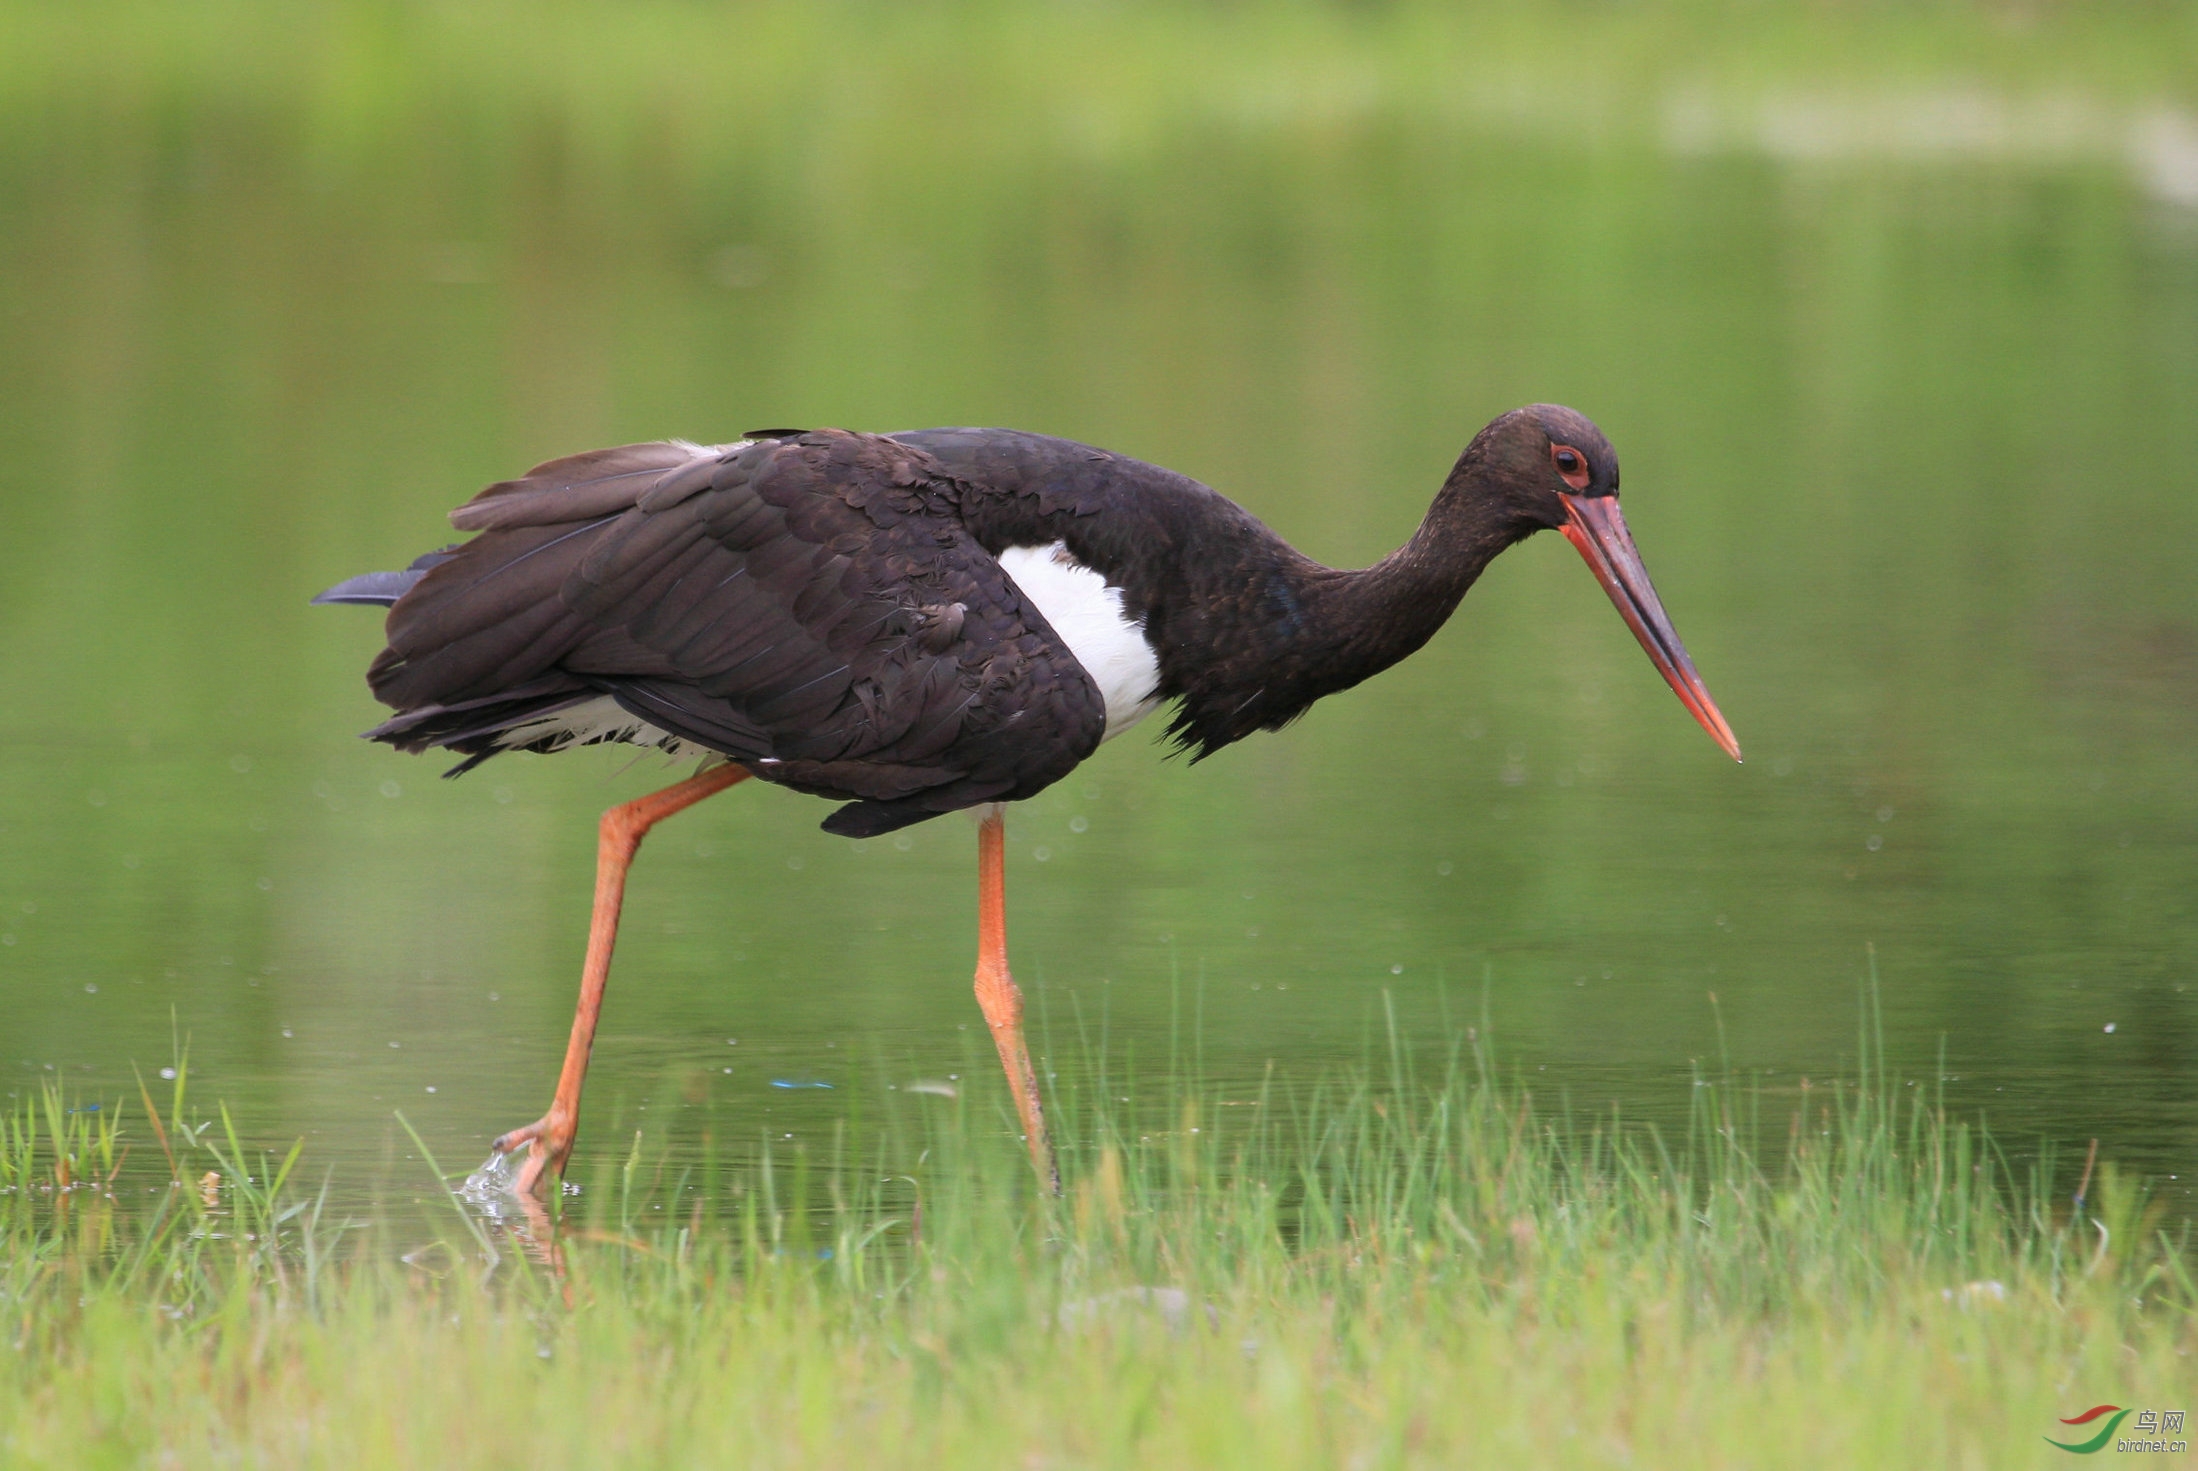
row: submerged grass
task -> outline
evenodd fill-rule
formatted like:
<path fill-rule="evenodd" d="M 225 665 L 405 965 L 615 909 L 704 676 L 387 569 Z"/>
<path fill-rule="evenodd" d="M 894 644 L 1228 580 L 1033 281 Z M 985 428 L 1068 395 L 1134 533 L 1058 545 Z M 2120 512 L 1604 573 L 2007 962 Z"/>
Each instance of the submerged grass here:
<path fill-rule="evenodd" d="M 345 1224 L 293 1184 L 298 1156 L 249 1158 L 226 1119 L 189 1120 L 179 1071 L 170 1108 L 71 1105 L 56 1087 L 17 1103 L 0 1134 L 0 1460 L 10 1465 L 1457 1465 L 2006 1465 L 2041 1452 L 2059 1417 L 2099 1403 L 2185 1408 L 2198 1300 L 2188 1253 L 2135 1182 L 2105 1164 L 2072 1201 L 2073 1162 L 2013 1168 L 1984 1132 L 1876 1071 L 1789 1097 L 1703 1078 L 1684 1137 L 1551 1112 L 1495 1072 L 1468 1031 L 1440 1080 L 1417 1083 L 1403 1065 L 1235 1098 L 1185 1082 L 1169 1100 L 1172 1128 L 1139 1128 L 1088 1089 L 1059 1098 L 1070 1187 L 1058 1202 L 1035 1191 L 999 1101 L 904 1099 L 825 1158 L 771 1153 L 709 1185 L 636 1147 L 568 1206 L 557 1238 L 457 1211 Z M 1750 1142 L 1766 1129 L 1778 1164 Z"/>

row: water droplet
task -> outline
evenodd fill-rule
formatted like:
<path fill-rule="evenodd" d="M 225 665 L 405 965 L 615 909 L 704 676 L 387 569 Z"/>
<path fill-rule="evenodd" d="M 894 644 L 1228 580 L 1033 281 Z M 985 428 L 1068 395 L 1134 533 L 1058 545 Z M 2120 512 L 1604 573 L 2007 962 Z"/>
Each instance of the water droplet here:
<path fill-rule="evenodd" d="M 2109 1022 L 2104 1025 L 2103 1029 L 2104 1033 L 2111 1034 L 2115 1033 L 2117 1029 L 2117 1024 L 2113 1022 Z"/>
<path fill-rule="evenodd" d="M 1453 871 L 1453 864 L 1447 860 L 1436 864 L 1436 873 L 1440 876 L 1450 876 Z"/>
<path fill-rule="evenodd" d="M 1874 852 L 1880 851 L 1883 840 L 1881 835 L 1871 834 L 1866 840 L 1865 846 L 1867 851 Z"/>
<path fill-rule="evenodd" d="M 388 1046 L 392 1049 L 399 1049 L 402 1044 L 398 1041 L 393 1040 L 388 1043 Z"/>
<path fill-rule="evenodd" d="M 230 769 L 234 772 L 241 774 L 251 771 L 252 762 L 250 757 L 240 753 L 231 757 L 228 763 Z"/>
<path fill-rule="evenodd" d="M 83 990 L 88 994 L 97 994 L 98 988 L 97 983 L 86 983 Z"/>
<path fill-rule="evenodd" d="M 174 1080 L 177 1076 L 177 1071 L 173 1066 L 160 1068 L 158 1076 L 165 1080 Z"/>
<path fill-rule="evenodd" d="M 385 798 L 396 798 L 402 795 L 402 787 L 395 779 L 386 779 L 380 783 L 378 790 Z"/>
<path fill-rule="evenodd" d="M 507 786 L 501 786 L 494 789 L 492 793 L 493 800 L 500 804 L 509 804 L 514 798 L 513 789 Z"/>
<path fill-rule="evenodd" d="M 1389 968 L 1392 975 L 1400 975 L 1404 973 L 1404 966 L 1400 963 L 1394 964 Z"/>
<path fill-rule="evenodd" d="M 792 870 L 800 870 L 804 867 L 805 861 L 803 857 L 798 855 L 787 858 L 787 867 Z"/>
<path fill-rule="evenodd" d="M 913 846 L 913 837 L 907 834 L 896 835 L 893 841 L 893 846 L 897 851 L 906 852 L 911 850 Z"/>
<path fill-rule="evenodd" d="M 1048 861 L 1051 856 L 1050 848 L 1041 845 L 1033 850 L 1033 858 L 1040 862 Z"/>
<path fill-rule="evenodd" d="M 424 1091 L 428 1094 L 434 1094 L 438 1091 L 436 1086 L 432 1085 L 427 1085 Z"/>
<path fill-rule="evenodd" d="M 271 891 L 273 887 L 273 881 L 271 877 L 263 876 L 256 880 L 256 887 L 263 892 Z"/>
<path fill-rule="evenodd" d="M 287 1039 L 294 1037 L 293 1031 L 289 1028 L 283 1028 L 281 1031 L 281 1036 Z"/>
<path fill-rule="evenodd" d="M 1078 815 L 1071 818 L 1068 824 L 1069 830 L 1074 833 L 1081 834 L 1087 831 L 1089 826 L 1088 818 Z"/>

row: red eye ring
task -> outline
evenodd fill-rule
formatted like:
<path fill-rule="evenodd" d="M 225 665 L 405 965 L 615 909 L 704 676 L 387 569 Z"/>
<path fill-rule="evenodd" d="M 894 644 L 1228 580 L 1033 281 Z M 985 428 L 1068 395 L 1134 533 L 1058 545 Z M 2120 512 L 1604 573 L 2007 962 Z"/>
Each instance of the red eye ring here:
<path fill-rule="evenodd" d="M 1587 457 L 1574 447 L 1568 444 L 1552 443 L 1550 451 L 1553 463 L 1562 479 L 1575 491 L 1586 491 L 1591 479 L 1591 471 Z"/>

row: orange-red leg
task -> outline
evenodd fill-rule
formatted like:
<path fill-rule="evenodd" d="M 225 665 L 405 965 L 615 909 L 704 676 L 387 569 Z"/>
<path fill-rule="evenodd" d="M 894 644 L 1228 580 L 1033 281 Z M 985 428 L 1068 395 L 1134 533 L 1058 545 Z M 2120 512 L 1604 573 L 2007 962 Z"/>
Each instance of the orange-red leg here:
<path fill-rule="evenodd" d="M 1034 1166 L 1055 1195 L 1060 1192 L 1060 1180 L 1052 1146 L 1044 1121 L 1038 1085 L 1022 1032 L 1022 996 L 1009 971 L 1006 950 L 1004 883 L 1004 819 L 997 809 L 980 822 L 978 838 L 979 866 L 979 948 L 974 990 L 993 1037 L 1015 1099 Z"/>
<path fill-rule="evenodd" d="M 492 1146 L 501 1155 L 528 1144 L 530 1153 L 514 1186 L 519 1195 L 544 1195 L 561 1176 L 575 1139 L 579 1104 L 613 953 L 628 870 L 644 836 L 658 822 L 751 776 L 745 767 L 729 764 L 715 767 L 665 789 L 606 811 L 600 821 L 597 877 L 590 933 L 579 999 L 560 1078 L 548 1113 L 533 1123 L 500 1136 Z"/>

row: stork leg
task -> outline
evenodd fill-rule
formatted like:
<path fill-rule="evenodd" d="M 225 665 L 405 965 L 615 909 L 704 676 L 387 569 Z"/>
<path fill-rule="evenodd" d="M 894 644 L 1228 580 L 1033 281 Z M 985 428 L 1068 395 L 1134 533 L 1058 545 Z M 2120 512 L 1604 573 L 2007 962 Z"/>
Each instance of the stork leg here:
<path fill-rule="evenodd" d="M 1052 1145 L 1044 1121 L 1038 1085 L 1022 1032 L 1022 996 L 1008 969 L 1006 950 L 1004 883 L 1004 817 L 995 809 L 979 824 L 979 949 L 974 989 L 1003 1064 L 1035 1168 L 1056 1196 L 1060 1191 L 1060 1179 Z"/>
<path fill-rule="evenodd" d="M 751 776 L 749 770 L 735 763 L 712 768 L 653 794 L 607 810 L 600 821 L 597 876 L 590 933 L 578 1003 L 564 1063 L 550 1109 L 540 1120 L 497 1137 L 492 1147 L 500 1155 L 528 1144 L 530 1153 L 513 1187 L 520 1196 L 546 1195 L 561 1176 L 574 1143 L 580 1098 L 614 949 L 627 874 L 642 839 L 656 823 Z"/>

